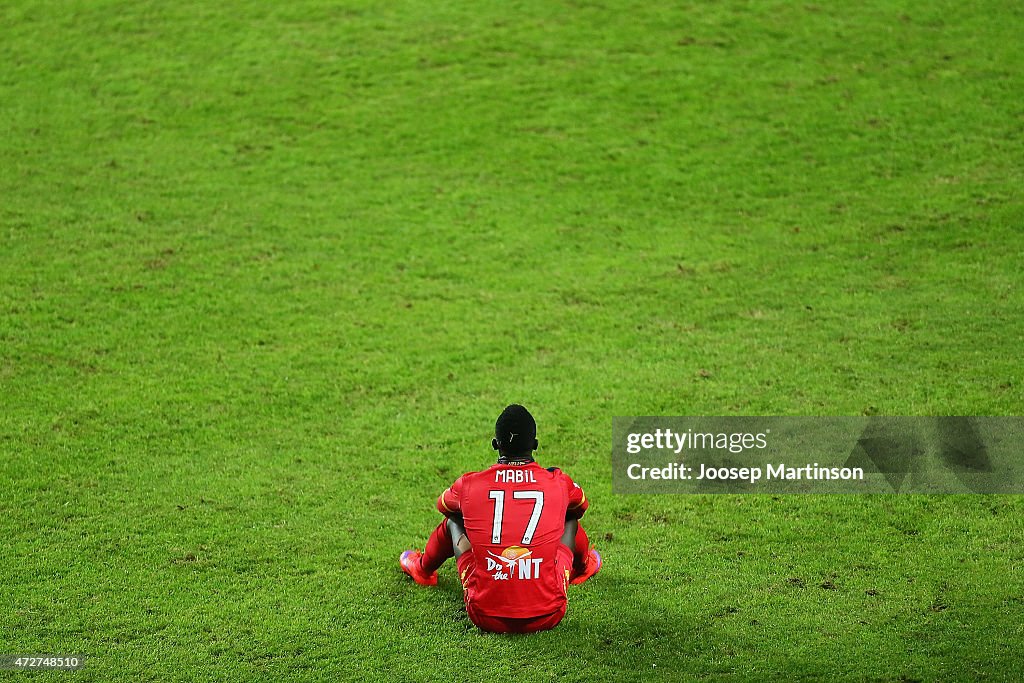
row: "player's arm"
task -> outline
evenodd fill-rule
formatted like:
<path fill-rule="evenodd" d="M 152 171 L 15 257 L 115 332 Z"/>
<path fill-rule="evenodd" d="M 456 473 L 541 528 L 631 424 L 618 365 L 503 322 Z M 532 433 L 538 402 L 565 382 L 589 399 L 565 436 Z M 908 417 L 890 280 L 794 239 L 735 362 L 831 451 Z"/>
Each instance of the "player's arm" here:
<path fill-rule="evenodd" d="M 563 474 L 565 478 L 566 482 L 568 497 L 568 505 L 566 511 L 566 520 L 580 519 L 586 511 L 589 505 L 587 498 L 583 489 L 568 476 Z"/>
<path fill-rule="evenodd" d="M 449 517 L 457 517 L 461 516 L 461 496 L 464 478 L 464 475 L 460 477 L 437 498 L 437 509 L 442 514 Z"/>

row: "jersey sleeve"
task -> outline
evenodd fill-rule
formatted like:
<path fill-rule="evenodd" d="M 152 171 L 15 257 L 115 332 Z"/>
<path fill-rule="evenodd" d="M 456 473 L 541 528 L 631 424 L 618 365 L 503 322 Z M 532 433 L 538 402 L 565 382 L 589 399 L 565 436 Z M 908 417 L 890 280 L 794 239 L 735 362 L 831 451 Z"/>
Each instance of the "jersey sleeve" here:
<path fill-rule="evenodd" d="M 567 475 L 563 473 L 568 495 L 568 504 L 566 512 L 566 519 L 578 519 L 582 517 L 589 505 L 587 498 L 582 488 Z"/>
<path fill-rule="evenodd" d="M 461 515 L 461 497 L 464 480 L 466 475 L 462 475 L 437 498 L 437 509 L 444 515 Z"/>

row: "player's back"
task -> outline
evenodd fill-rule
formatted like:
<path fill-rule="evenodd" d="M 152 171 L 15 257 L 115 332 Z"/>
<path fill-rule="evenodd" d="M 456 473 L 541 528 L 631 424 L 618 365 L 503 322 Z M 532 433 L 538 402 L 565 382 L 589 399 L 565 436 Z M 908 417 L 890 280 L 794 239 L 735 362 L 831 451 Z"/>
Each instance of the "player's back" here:
<path fill-rule="evenodd" d="M 548 470 L 533 462 L 522 464 L 497 464 L 483 471 L 464 475 L 461 479 L 458 494 L 463 522 L 474 555 L 473 582 L 461 577 L 482 613 L 504 617 L 531 617 L 556 611 L 564 604 L 572 553 L 561 541 L 565 526 L 567 509 L 585 508 L 585 496 L 569 477 L 555 468 Z"/>

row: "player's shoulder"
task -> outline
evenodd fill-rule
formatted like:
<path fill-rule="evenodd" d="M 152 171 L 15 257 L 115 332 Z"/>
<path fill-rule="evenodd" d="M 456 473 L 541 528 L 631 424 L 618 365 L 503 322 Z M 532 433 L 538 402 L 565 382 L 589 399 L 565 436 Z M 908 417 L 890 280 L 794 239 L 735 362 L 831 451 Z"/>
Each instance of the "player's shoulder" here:
<path fill-rule="evenodd" d="M 568 474 L 564 472 L 561 468 L 557 467 L 548 467 L 544 469 L 550 473 L 553 479 L 561 479 L 566 478 L 571 479 Z"/>
<path fill-rule="evenodd" d="M 480 470 L 469 471 L 464 473 L 456 480 L 456 484 L 467 484 L 474 481 L 489 480 L 493 477 L 493 470 L 498 466 L 493 464 L 493 466 Z"/>
<path fill-rule="evenodd" d="M 559 467 L 546 467 L 545 470 L 550 473 L 553 479 L 558 479 L 567 480 L 571 483 L 573 481 L 571 477 Z"/>
<path fill-rule="evenodd" d="M 468 471 L 458 476 L 451 484 L 448 488 L 457 489 L 465 485 L 466 482 L 471 480 L 476 475 L 481 473 L 478 471 Z"/>
<path fill-rule="evenodd" d="M 473 477 L 482 473 L 484 471 L 467 471 L 462 474 L 455 480 L 456 482 L 462 480 L 468 479 Z"/>

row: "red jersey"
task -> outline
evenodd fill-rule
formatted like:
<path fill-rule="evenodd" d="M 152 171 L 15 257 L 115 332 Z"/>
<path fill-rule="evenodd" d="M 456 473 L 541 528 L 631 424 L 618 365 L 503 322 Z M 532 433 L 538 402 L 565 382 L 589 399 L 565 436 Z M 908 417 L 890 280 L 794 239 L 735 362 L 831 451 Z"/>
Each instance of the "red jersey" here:
<path fill-rule="evenodd" d="M 491 616 L 514 618 L 529 618 L 554 612 L 565 604 L 568 575 L 564 558 L 559 563 L 556 554 L 572 552 L 560 543 L 566 520 L 582 517 L 588 505 L 584 492 L 570 477 L 556 468 L 546 469 L 534 462 L 523 464 L 496 464 L 483 471 L 464 474 L 438 498 L 438 508 L 444 515 L 459 515 L 472 547 L 473 562 L 460 578 L 466 590 L 467 601 L 472 600 L 478 611 Z"/>

